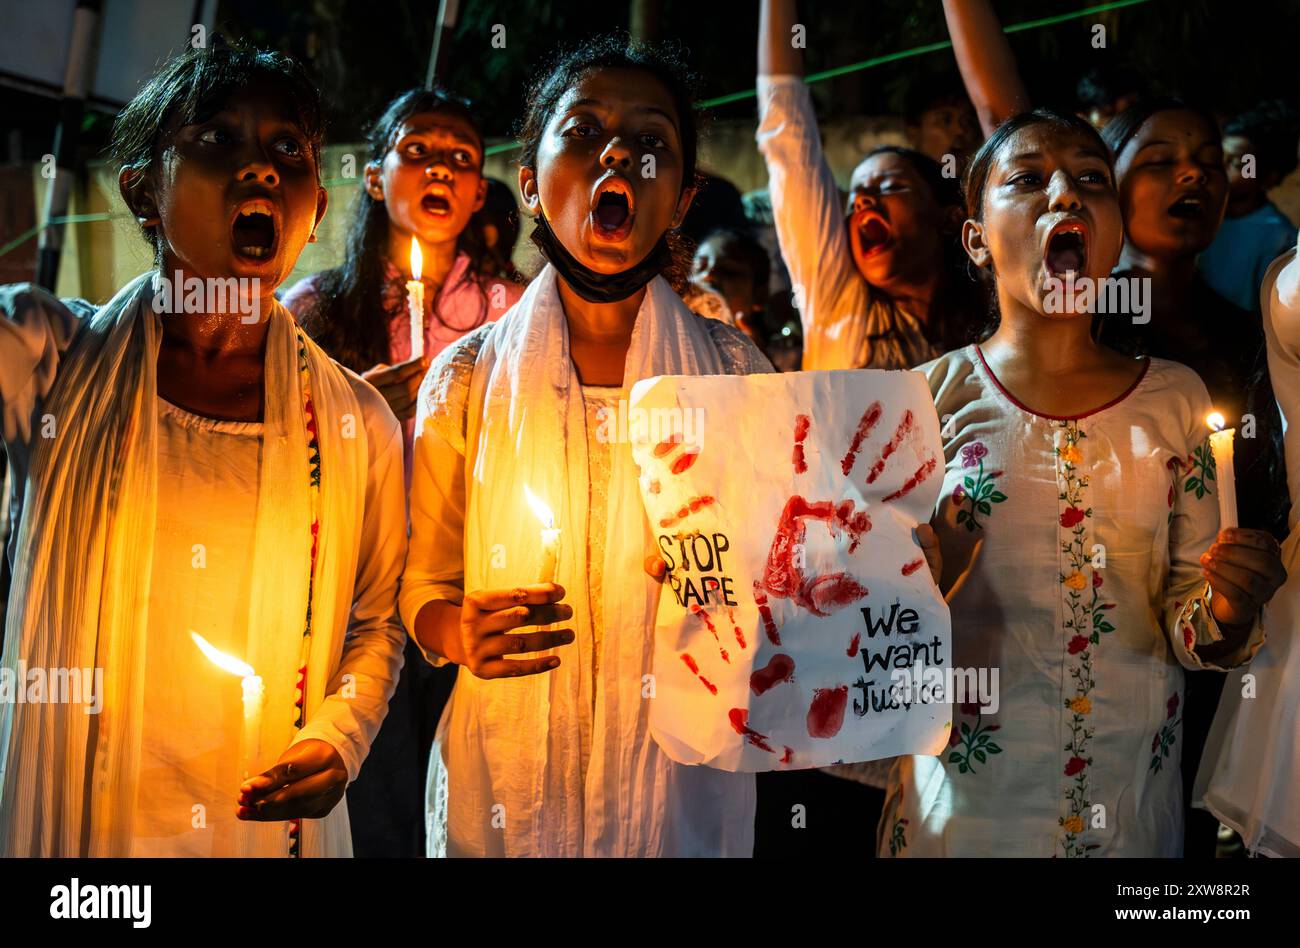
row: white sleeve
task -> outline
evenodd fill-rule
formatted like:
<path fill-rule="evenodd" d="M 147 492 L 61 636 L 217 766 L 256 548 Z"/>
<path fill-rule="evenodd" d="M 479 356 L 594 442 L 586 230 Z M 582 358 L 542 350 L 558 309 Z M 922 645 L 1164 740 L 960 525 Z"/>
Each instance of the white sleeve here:
<path fill-rule="evenodd" d="M 846 210 L 833 174 L 825 159 L 808 86 L 797 76 L 758 76 L 759 125 L 756 137 L 768 171 L 770 198 L 778 241 L 797 296 L 805 340 L 805 369 L 853 367 L 865 337 L 870 306 L 869 288 L 853 264 L 845 220 Z"/>
<path fill-rule="evenodd" d="M 469 381 L 473 366 L 473 351 L 461 344 L 448 348 L 437 358 L 421 386 L 413 451 L 413 469 L 409 498 L 410 533 L 409 550 L 399 599 L 401 616 L 407 628 L 413 630 L 417 615 L 425 605 L 432 601 L 464 602 L 464 529 L 466 502 L 464 423 Z M 430 652 L 416 639 L 417 646 L 432 665 L 446 665 L 448 659 Z"/>
<path fill-rule="evenodd" d="M 1300 262 L 1295 248 L 1291 248 L 1274 261 L 1267 271 L 1261 289 L 1261 305 L 1264 316 L 1265 329 L 1270 347 L 1293 362 L 1300 358 Z"/>
<path fill-rule="evenodd" d="M 406 553 L 402 430 L 379 394 L 370 390 L 371 404 L 363 403 L 370 449 L 364 513 L 359 538 L 359 554 L 349 623 L 339 664 L 327 687 L 326 698 L 292 742 L 320 738 L 340 752 L 351 780 L 355 779 L 384 718 L 401 669 L 406 636 L 398 618 L 397 593 Z"/>
<path fill-rule="evenodd" d="M 61 301 L 46 290 L 33 284 L 0 285 L 0 408 L 3 412 L 3 436 L 6 443 L 25 442 L 31 437 L 28 429 L 37 401 L 44 398 L 53 386 L 61 359 L 83 321 L 94 313 L 94 307 L 82 300 Z"/>

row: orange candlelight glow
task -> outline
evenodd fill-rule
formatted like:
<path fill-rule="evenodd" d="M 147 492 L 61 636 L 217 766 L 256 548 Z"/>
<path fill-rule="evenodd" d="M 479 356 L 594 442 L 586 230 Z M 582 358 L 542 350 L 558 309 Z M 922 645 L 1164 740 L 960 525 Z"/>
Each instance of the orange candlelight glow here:
<path fill-rule="evenodd" d="M 1208 437 L 1215 464 L 1215 473 L 1220 514 L 1220 530 L 1238 526 L 1234 468 L 1234 444 L 1235 428 L 1225 428 L 1226 420 L 1221 413 L 1215 411 L 1207 415 L 1206 423 L 1214 432 Z"/>
<path fill-rule="evenodd" d="M 255 674 L 254 670 L 251 666 L 235 657 L 219 651 L 200 635 L 196 632 L 191 631 L 191 637 L 200 650 L 208 660 L 223 670 L 243 678 L 249 677 Z"/>
<path fill-rule="evenodd" d="M 240 677 L 242 689 L 243 727 L 240 734 L 239 761 L 240 780 L 245 780 L 260 771 L 259 761 L 261 745 L 261 724 L 265 695 L 263 680 L 248 663 L 218 650 L 197 632 L 190 630 L 191 638 L 206 658 L 222 670 Z"/>
<path fill-rule="evenodd" d="M 542 550 L 542 565 L 539 578 L 540 583 L 554 583 L 557 570 L 561 530 L 555 527 L 555 519 L 551 508 L 531 491 L 526 483 L 524 489 L 527 502 L 534 514 L 542 524 L 541 536 Z"/>
<path fill-rule="evenodd" d="M 532 492 L 526 483 L 524 489 L 527 501 L 532 511 L 546 529 L 554 529 L 554 516 L 549 506 Z"/>
<path fill-rule="evenodd" d="M 412 279 L 417 281 L 421 279 L 422 265 L 422 255 L 419 244 L 418 239 L 413 236 L 411 244 L 410 264 Z"/>

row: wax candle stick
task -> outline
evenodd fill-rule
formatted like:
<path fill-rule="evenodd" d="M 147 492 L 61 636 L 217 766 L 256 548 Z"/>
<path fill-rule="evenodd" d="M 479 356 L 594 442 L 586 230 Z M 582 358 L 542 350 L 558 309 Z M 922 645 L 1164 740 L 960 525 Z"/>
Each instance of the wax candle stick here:
<path fill-rule="evenodd" d="M 247 663 L 218 650 L 199 634 L 191 630 L 191 637 L 202 653 L 216 666 L 241 678 L 243 711 L 243 718 L 240 737 L 238 762 L 240 782 L 263 771 L 260 765 L 261 747 L 261 725 L 265 696 L 263 681 Z"/>
<path fill-rule="evenodd" d="M 262 677 L 255 675 L 247 675 L 242 678 L 243 726 L 241 733 L 240 762 L 240 778 L 241 782 L 261 772 L 260 760 L 261 754 L 261 720 L 264 707 L 265 691 Z"/>
<path fill-rule="evenodd" d="M 524 489 L 528 504 L 541 523 L 542 566 L 538 583 L 555 583 L 559 557 L 561 532 L 554 524 L 554 516 L 549 506 L 532 492 L 526 483 Z"/>
<path fill-rule="evenodd" d="M 410 332 L 411 359 L 424 358 L 424 327 L 425 305 L 424 286 L 421 281 L 422 259 L 418 239 L 413 237 L 411 246 L 410 261 L 412 277 L 406 284 Z"/>
<path fill-rule="evenodd" d="M 1215 462 L 1220 518 L 1220 530 L 1238 526 L 1234 468 L 1234 442 L 1235 428 L 1224 428 L 1225 419 L 1219 412 L 1213 412 L 1207 418 L 1207 424 L 1214 430 L 1209 439 Z"/>

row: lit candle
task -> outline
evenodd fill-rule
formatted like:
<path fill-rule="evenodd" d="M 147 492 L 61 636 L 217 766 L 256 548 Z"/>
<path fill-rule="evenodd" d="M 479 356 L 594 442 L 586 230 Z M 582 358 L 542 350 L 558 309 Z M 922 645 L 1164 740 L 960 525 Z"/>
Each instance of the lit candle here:
<path fill-rule="evenodd" d="M 261 721 L 265 697 L 263 680 L 250 665 L 218 650 L 197 633 L 191 630 L 192 639 L 204 655 L 216 666 L 241 678 L 242 690 L 243 714 L 239 754 L 240 783 L 263 771 L 259 765 Z"/>
<path fill-rule="evenodd" d="M 532 492 L 526 483 L 524 489 L 529 506 L 542 524 L 541 537 L 543 557 L 539 583 L 553 583 L 555 579 L 559 555 L 561 530 L 555 527 L 553 514 L 549 506 Z"/>
<path fill-rule="evenodd" d="M 408 308 L 410 324 L 410 346 L 412 359 L 424 358 L 424 286 L 421 280 L 422 256 L 417 238 L 413 237 L 411 245 L 410 262 L 412 277 L 406 284 Z"/>
<path fill-rule="evenodd" d="M 1219 412 L 1212 412 L 1206 419 L 1208 425 L 1214 430 L 1209 439 L 1215 462 L 1220 516 L 1220 529 L 1234 528 L 1238 525 L 1234 470 L 1233 464 L 1235 428 L 1224 428 L 1225 419 Z"/>

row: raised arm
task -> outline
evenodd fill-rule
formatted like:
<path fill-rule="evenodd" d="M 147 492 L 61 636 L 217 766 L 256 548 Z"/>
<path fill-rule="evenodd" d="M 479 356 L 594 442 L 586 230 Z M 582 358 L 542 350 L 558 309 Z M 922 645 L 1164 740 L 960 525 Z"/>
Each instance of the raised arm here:
<path fill-rule="evenodd" d="M 853 262 L 845 220 L 847 208 L 825 157 L 808 87 L 796 73 L 802 70 L 801 55 L 793 46 L 795 10 L 792 0 L 764 0 L 760 14 L 758 97 L 759 124 L 756 139 L 768 172 L 768 186 L 778 242 L 794 288 L 804 334 L 804 369 L 854 368 L 865 337 L 869 337 L 870 289 Z"/>
<path fill-rule="evenodd" d="M 943 8 L 958 65 L 967 93 L 973 102 L 985 138 L 1009 118 L 1031 107 L 1028 94 L 1023 85 L 1009 44 L 989 0 L 943 0 Z"/>
<path fill-rule="evenodd" d="M 802 54 L 793 44 L 792 37 L 797 18 L 795 0 L 763 0 L 760 11 L 758 47 L 758 67 L 760 76 L 786 75 L 803 76 Z"/>

